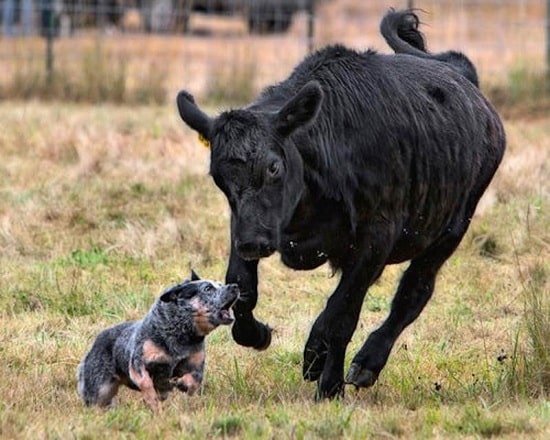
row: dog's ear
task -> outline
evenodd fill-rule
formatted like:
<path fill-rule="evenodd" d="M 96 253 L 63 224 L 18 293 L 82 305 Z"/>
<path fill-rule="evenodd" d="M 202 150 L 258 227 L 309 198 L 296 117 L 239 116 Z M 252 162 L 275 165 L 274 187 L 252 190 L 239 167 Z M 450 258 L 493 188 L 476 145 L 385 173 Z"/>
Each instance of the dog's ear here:
<path fill-rule="evenodd" d="M 164 302 L 174 302 L 177 300 L 179 288 L 179 285 L 177 285 L 170 288 L 169 288 L 162 293 L 160 297 L 160 300 Z"/>
<path fill-rule="evenodd" d="M 196 281 L 200 280 L 200 278 L 196 272 L 192 269 L 191 272 L 191 281 Z"/>
<path fill-rule="evenodd" d="M 180 298 L 189 299 L 196 295 L 198 291 L 197 286 L 186 282 L 181 284 L 171 287 L 161 294 L 160 300 L 164 302 L 176 302 Z"/>

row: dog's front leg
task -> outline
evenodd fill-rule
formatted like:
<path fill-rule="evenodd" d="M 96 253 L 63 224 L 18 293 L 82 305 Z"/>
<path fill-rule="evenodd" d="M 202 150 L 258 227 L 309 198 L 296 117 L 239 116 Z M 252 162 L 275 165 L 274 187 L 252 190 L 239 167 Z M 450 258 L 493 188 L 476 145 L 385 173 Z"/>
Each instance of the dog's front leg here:
<path fill-rule="evenodd" d="M 175 386 L 182 392 L 192 395 L 196 393 L 200 388 L 202 384 L 202 372 L 194 371 L 183 374 L 182 376 L 175 379 Z"/>
<path fill-rule="evenodd" d="M 143 398 L 149 406 L 153 412 L 158 412 L 160 409 L 160 400 L 158 395 L 154 387 L 153 381 L 151 377 L 143 365 L 138 372 L 131 364 L 129 370 L 130 378 L 138 388 L 139 388 Z"/>
<path fill-rule="evenodd" d="M 192 395 L 196 393 L 200 389 L 202 384 L 205 361 L 205 355 L 204 348 L 201 349 L 193 353 L 179 363 L 174 370 L 175 375 L 174 379 L 174 385 L 182 392 Z"/>

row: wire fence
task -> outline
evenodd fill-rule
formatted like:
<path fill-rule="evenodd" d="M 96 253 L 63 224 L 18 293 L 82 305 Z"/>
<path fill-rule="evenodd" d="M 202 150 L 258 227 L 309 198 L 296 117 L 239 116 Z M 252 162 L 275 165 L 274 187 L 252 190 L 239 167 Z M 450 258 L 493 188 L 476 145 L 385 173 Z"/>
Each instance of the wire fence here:
<path fill-rule="evenodd" d="M 159 87 L 170 96 L 183 86 L 198 94 L 215 93 L 221 89 L 254 90 L 285 78 L 295 64 L 314 48 L 337 42 L 359 49 L 373 48 L 382 52 L 390 51 L 377 31 L 380 20 L 389 7 L 403 8 L 411 5 L 418 9 L 430 50 L 434 52 L 451 49 L 464 51 L 478 67 L 483 81 L 495 81 L 518 69 L 545 71 L 550 63 L 548 0 L 542 0 L 381 0 L 78 0 L 0 0 L 1 33 L 0 40 L 0 96 L 11 96 L 5 90 L 25 89 L 45 78 L 45 88 L 56 74 L 57 87 L 62 89 L 77 77 L 99 89 L 107 82 L 114 82 L 124 89 L 117 93 L 124 93 L 133 88 L 146 95 L 147 88 Z"/>

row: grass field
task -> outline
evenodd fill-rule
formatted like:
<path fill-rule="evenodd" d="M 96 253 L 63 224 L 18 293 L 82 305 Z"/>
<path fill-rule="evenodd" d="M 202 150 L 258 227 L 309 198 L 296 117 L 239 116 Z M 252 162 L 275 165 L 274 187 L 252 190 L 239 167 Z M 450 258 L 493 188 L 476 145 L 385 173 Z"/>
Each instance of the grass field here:
<path fill-rule="evenodd" d="M 134 391 L 120 390 L 117 408 L 108 411 L 85 408 L 76 394 L 75 370 L 99 330 L 124 320 L 140 318 L 163 288 L 186 277 L 191 267 L 204 277 L 223 279 L 228 249 L 228 212 L 225 201 L 207 174 L 209 154 L 177 118 L 175 107 L 130 107 L 0 102 L 0 321 L 0 438 L 191 438 L 311 439 L 316 438 L 547 438 L 550 434 L 550 323 L 550 234 L 549 195 L 550 117 L 506 121 L 510 149 L 460 248 L 442 269 L 433 299 L 417 322 L 402 335 L 378 383 L 371 389 L 357 392 L 349 387 L 342 401 L 313 403 L 314 385 L 301 381 L 301 352 L 311 324 L 337 280 L 326 266 L 311 272 L 295 272 L 283 267 L 275 256 L 262 262 L 258 316 L 275 328 L 274 342 L 265 353 L 241 348 L 232 342 L 228 327 L 215 331 L 208 340 L 206 385 L 201 396 L 171 395 L 160 415 L 152 415 Z M 368 295 L 358 328 L 348 353 L 348 363 L 366 336 L 385 316 L 402 267 L 390 267 Z"/>

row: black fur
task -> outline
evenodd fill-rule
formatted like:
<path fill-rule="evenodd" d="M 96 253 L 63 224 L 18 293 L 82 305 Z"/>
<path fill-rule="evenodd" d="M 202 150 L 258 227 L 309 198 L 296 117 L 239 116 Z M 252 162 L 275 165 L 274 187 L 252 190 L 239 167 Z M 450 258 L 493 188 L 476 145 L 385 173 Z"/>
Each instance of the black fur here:
<path fill-rule="evenodd" d="M 257 303 L 258 260 L 279 251 L 284 264 L 296 269 L 310 269 L 328 262 L 341 273 L 340 282 L 313 326 L 304 351 L 303 378 L 318 381 L 318 397 L 332 397 L 342 394 L 345 381 L 361 388 L 372 385 L 385 365 L 393 345 L 404 328 L 416 319 L 432 294 L 438 270 L 456 248 L 467 229 L 478 202 L 501 161 L 505 146 L 505 134 L 498 115 L 471 80 L 452 63 L 436 61 L 424 53 L 381 55 L 372 51 L 360 52 L 338 45 L 320 50 L 303 60 L 286 80 L 265 90 L 256 101 L 241 109 L 227 111 L 215 118 L 206 117 L 184 91 L 177 97 L 181 118 L 211 141 L 211 173 L 218 187 L 224 192 L 231 208 L 231 251 L 226 281 L 239 283 L 241 298 L 235 307 L 234 339 L 240 344 L 264 350 L 271 342 L 271 329 L 254 318 L 253 311 Z M 355 329 L 367 288 L 379 277 L 386 265 L 411 260 L 400 282 L 388 318 L 367 340 L 354 358 L 345 380 L 343 373 L 346 348 Z"/>
<path fill-rule="evenodd" d="M 429 59 L 446 63 L 463 75 L 475 85 L 479 87 L 479 81 L 476 69 L 474 65 L 463 53 L 455 51 L 448 51 L 436 54 L 430 54 L 427 50 L 424 37 L 418 29 L 420 21 L 417 15 L 411 10 L 397 11 L 390 9 L 383 19 L 380 26 L 381 33 L 390 47 L 397 53 L 408 54 L 418 57 Z"/>

